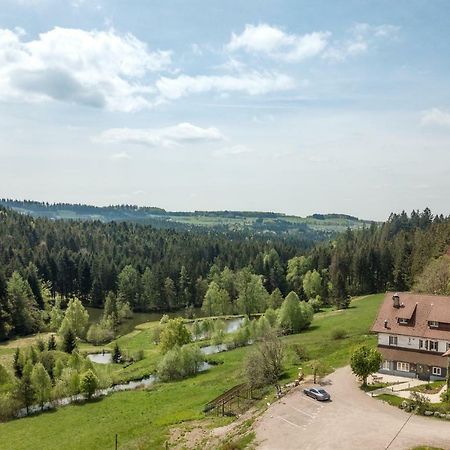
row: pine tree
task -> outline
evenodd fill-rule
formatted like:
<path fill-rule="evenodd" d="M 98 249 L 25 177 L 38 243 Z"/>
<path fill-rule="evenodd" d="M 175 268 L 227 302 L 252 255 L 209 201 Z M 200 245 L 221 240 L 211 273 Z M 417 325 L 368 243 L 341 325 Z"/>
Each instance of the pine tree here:
<path fill-rule="evenodd" d="M 122 358 L 121 352 L 117 342 L 116 342 L 114 347 L 112 357 L 112 361 L 117 364 L 121 362 Z"/>
<path fill-rule="evenodd" d="M 23 365 L 20 350 L 19 348 L 16 348 L 13 359 L 13 366 L 15 375 L 17 378 L 21 378 L 23 373 Z"/>
<path fill-rule="evenodd" d="M 33 404 L 35 397 L 35 391 L 31 380 L 32 366 L 30 362 L 27 362 L 23 369 L 22 377 L 17 381 L 15 389 L 14 396 L 19 403 L 26 408 L 27 415 L 29 412 L 29 407 Z"/>
<path fill-rule="evenodd" d="M 62 348 L 63 351 L 67 353 L 72 354 L 76 347 L 76 338 L 75 334 L 72 330 L 71 328 L 68 328 L 63 335 Z"/>
<path fill-rule="evenodd" d="M 40 325 L 39 321 L 40 317 L 37 309 L 37 305 L 30 287 L 27 281 L 23 279 L 21 275 L 16 270 L 12 275 L 7 284 L 7 293 L 8 299 L 11 305 L 11 315 L 13 322 L 14 330 L 17 334 L 24 335 L 38 331 Z"/>
<path fill-rule="evenodd" d="M 56 350 L 57 348 L 57 346 L 55 336 L 54 334 L 51 334 L 48 340 L 47 347 L 47 348 L 49 351 Z"/>
<path fill-rule="evenodd" d="M 31 381 L 33 389 L 35 393 L 35 398 L 38 403 L 43 410 L 44 405 L 50 398 L 52 384 L 51 379 L 48 373 L 44 367 L 41 363 L 37 363 L 33 368 L 31 375 Z"/>

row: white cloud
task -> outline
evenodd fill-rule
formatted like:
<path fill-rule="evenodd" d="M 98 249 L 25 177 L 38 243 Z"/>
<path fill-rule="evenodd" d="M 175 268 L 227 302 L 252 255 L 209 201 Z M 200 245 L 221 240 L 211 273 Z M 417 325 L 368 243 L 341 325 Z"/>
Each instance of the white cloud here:
<path fill-rule="evenodd" d="M 438 108 L 431 108 L 433 109 L 426 110 L 422 112 L 421 123 L 423 125 L 435 125 L 445 127 L 450 127 L 450 111 L 446 111 Z"/>
<path fill-rule="evenodd" d="M 349 57 L 355 56 L 366 53 L 378 40 L 392 38 L 396 37 L 400 29 L 399 27 L 387 24 L 373 26 L 366 23 L 357 23 L 349 30 L 350 38 L 345 40 L 333 42 L 325 51 L 322 56 L 326 59 L 337 61 L 342 61 Z"/>
<path fill-rule="evenodd" d="M 117 153 L 110 156 L 111 159 L 114 160 L 118 161 L 119 160 L 124 160 L 131 159 L 130 155 L 128 153 L 124 152 L 119 152 L 121 153 Z"/>
<path fill-rule="evenodd" d="M 291 89 L 295 86 L 294 80 L 289 76 L 277 73 L 252 71 L 235 76 L 227 75 L 215 76 L 201 75 L 195 76 L 181 75 L 175 78 L 162 77 L 156 82 L 156 86 L 163 99 L 177 99 L 188 95 L 209 92 L 243 92 L 252 95 L 258 95 L 278 91 L 283 91 Z"/>
<path fill-rule="evenodd" d="M 154 89 L 147 81 L 148 75 L 166 69 L 171 63 L 171 53 L 167 51 L 149 51 L 148 46 L 131 34 L 119 34 L 113 30 L 105 31 L 89 31 L 56 27 L 32 40 L 25 41 L 23 30 L 0 29 L 0 99 L 13 99 L 33 102 L 54 100 L 105 108 L 115 111 L 132 111 L 152 106 L 150 95 L 154 93 Z"/>
<path fill-rule="evenodd" d="M 115 128 L 106 130 L 98 136 L 94 138 L 94 142 L 121 144 L 134 144 L 143 145 L 149 147 L 161 147 L 170 148 L 185 143 L 196 143 L 225 140 L 225 138 L 216 127 L 203 128 L 187 123 L 181 123 L 175 126 L 156 129 L 145 129 Z"/>
<path fill-rule="evenodd" d="M 318 55 L 325 49 L 328 43 L 331 33 L 322 31 L 301 35 L 286 33 L 279 28 L 265 24 L 256 25 L 246 24 L 244 31 L 240 34 L 232 33 L 231 40 L 225 47 L 227 51 L 232 52 L 242 50 L 249 53 L 261 53 L 273 58 L 283 60 L 287 62 L 294 62 Z"/>

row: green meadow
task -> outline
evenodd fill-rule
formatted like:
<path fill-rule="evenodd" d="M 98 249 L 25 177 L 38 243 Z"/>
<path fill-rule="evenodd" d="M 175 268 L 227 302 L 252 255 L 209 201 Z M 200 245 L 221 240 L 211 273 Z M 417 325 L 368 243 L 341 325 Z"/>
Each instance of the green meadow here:
<path fill-rule="evenodd" d="M 41 414 L 0 424 L 0 449 L 16 450 L 25 449 L 99 449 L 114 448 L 114 438 L 118 435 L 119 449 L 132 449 L 164 448 L 170 429 L 184 422 L 204 418 L 203 408 L 207 402 L 242 381 L 242 362 L 251 346 L 218 354 L 211 357 L 218 363 L 206 372 L 182 381 L 156 384 L 146 389 L 116 393 L 105 398 L 80 404 L 74 404 Z M 376 339 L 369 331 L 384 294 L 378 294 L 354 299 L 348 310 L 317 313 L 309 329 L 301 334 L 284 337 L 282 342 L 286 345 L 285 382 L 294 378 L 298 371 L 299 363 L 293 356 L 291 349 L 292 344 L 299 344 L 305 349 L 310 360 L 319 360 L 329 370 L 348 364 L 350 355 L 354 348 L 362 344 L 375 345 Z M 144 359 L 125 368 L 119 365 L 104 366 L 99 369 L 108 371 L 114 382 L 140 378 L 154 372 L 159 356 L 158 348 L 152 343 L 152 329 L 156 323 L 139 324 L 132 332 L 118 339 L 122 351 L 144 350 Z M 10 356 L 10 348 L 0 348 L 0 353 L 4 358 Z M 307 360 L 301 364 L 307 374 L 311 369 Z M 344 330 L 346 336 L 337 338 L 335 330 Z M 81 351 L 92 351 L 92 346 L 82 345 Z M 230 419 L 217 419 L 218 425 Z"/>

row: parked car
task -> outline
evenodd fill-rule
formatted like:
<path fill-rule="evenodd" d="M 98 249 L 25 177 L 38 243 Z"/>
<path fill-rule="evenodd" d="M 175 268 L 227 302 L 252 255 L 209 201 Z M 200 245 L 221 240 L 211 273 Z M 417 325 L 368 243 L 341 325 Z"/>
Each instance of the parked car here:
<path fill-rule="evenodd" d="M 306 395 L 315 399 L 319 401 L 326 401 L 331 399 L 331 398 L 330 394 L 323 389 L 319 387 L 320 388 L 311 387 L 313 388 L 305 388 L 303 391 Z"/>

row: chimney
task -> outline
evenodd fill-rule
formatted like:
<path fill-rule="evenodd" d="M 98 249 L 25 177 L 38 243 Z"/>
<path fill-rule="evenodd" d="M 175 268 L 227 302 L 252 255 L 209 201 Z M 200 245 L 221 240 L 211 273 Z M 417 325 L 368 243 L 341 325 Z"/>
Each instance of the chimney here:
<path fill-rule="evenodd" d="M 384 328 L 386 328 L 387 330 L 388 326 L 388 320 L 384 320 Z"/>
<path fill-rule="evenodd" d="M 400 308 L 400 297 L 398 293 L 395 293 L 392 298 L 393 300 L 393 307 L 396 308 Z"/>

